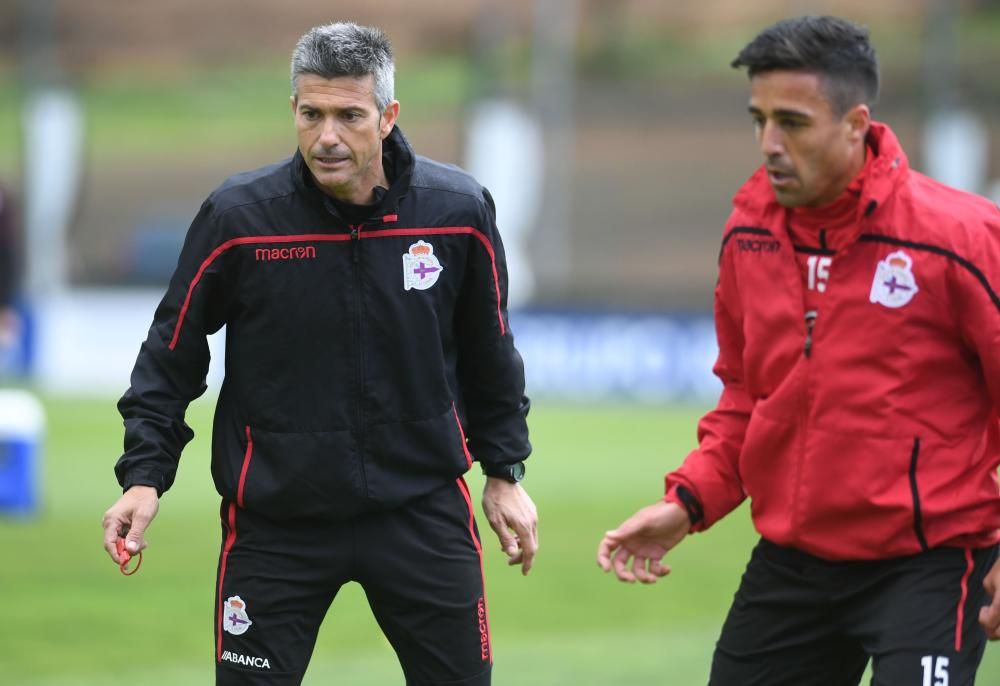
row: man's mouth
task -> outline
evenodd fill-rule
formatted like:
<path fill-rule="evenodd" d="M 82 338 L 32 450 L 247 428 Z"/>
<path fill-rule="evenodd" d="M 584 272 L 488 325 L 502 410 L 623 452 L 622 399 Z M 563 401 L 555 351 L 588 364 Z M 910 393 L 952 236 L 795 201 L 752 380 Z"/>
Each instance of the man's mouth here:
<path fill-rule="evenodd" d="M 323 167 L 335 167 L 345 162 L 350 159 L 346 157 L 323 156 L 314 156 L 313 158 L 316 163 Z"/>
<path fill-rule="evenodd" d="M 794 175 L 784 170 L 769 168 L 768 171 L 768 177 L 772 186 L 778 187 L 782 187 L 794 182 L 795 178 Z"/>

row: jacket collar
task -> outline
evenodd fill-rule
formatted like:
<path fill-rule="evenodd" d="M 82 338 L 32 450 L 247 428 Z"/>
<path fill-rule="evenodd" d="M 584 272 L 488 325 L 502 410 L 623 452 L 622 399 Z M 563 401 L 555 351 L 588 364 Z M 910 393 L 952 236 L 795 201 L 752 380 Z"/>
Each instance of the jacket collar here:
<path fill-rule="evenodd" d="M 862 219 L 870 217 L 882 206 L 907 175 L 909 170 L 908 160 L 897 138 L 889 126 L 880 122 L 872 121 L 866 141 L 869 148 L 875 156 L 861 191 L 859 206 L 863 215 Z M 766 224 L 777 215 L 784 216 L 786 209 L 777 202 L 767 176 L 766 168 L 762 165 L 738 191 L 733 198 L 733 206 Z"/>
<path fill-rule="evenodd" d="M 383 165 L 391 186 L 383 193 L 376 193 L 377 199 L 372 216 L 380 216 L 396 214 L 401 200 L 409 190 L 416 159 L 413 149 L 399 127 L 395 126 L 383 143 Z M 327 196 L 316 184 L 308 168 L 300 151 L 296 150 L 292 159 L 291 170 L 294 185 L 313 202 L 323 205 L 327 210 L 337 214 L 332 203 L 326 202 Z"/>

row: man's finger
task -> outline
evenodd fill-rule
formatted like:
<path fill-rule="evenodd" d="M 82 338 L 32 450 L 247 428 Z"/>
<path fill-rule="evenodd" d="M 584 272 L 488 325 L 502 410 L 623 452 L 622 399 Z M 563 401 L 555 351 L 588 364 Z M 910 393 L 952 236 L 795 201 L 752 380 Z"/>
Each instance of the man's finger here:
<path fill-rule="evenodd" d="M 612 565 L 616 575 L 621 581 L 629 583 L 634 583 L 635 579 L 634 575 L 627 567 L 628 562 L 631 555 L 627 549 L 623 547 L 618 550 L 612 560 Z"/>
<path fill-rule="evenodd" d="M 116 544 L 122 524 L 114 515 L 106 514 L 102 521 L 104 532 L 103 546 L 113 561 L 120 564 L 120 560 L 116 549 Z"/>
<path fill-rule="evenodd" d="M 647 566 L 649 563 L 649 559 L 645 557 L 635 556 L 633 560 L 632 567 L 633 573 L 637 580 L 644 584 L 651 584 L 656 582 L 657 577 L 647 570 Z"/>
<path fill-rule="evenodd" d="M 521 559 L 522 575 L 526 575 L 531 571 L 536 550 L 527 551 L 523 549 L 520 554 Z"/>
<path fill-rule="evenodd" d="M 1000 602 L 998 602 L 999 597 L 994 597 L 993 604 L 980 608 L 979 621 L 985 632 L 989 640 L 1000 640 Z"/>
<path fill-rule="evenodd" d="M 647 575 L 646 568 L 647 558 L 638 555 L 634 555 L 629 566 L 629 567 L 637 581 L 643 583 L 647 583 Z"/>
<path fill-rule="evenodd" d="M 517 553 L 518 547 L 517 541 L 508 529 L 506 521 L 499 517 L 495 519 L 488 519 L 490 526 L 498 537 L 501 549 L 506 555 L 511 556 Z"/>
<path fill-rule="evenodd" d="M 983 628 L 988 640 L 992 641 L 1000 639 L 1000 626 L 997 626 L 995 617 L 991 616 L 991 607 L 981 607 L 979 615 L 979 623 Z"/>
<path fill-rule="evenodd" d="M 659 560 L 653 560 L 650 566 L 650 571 L 658 577 L 662 577 L 668 575 L 670 572 L 670 567 L 664 564 Z"/>
<path fill-rule="evenodd" d="M 597 553 L 597 563 L 604 572 L 611 571 L 611 556 L 618 548 L 620 544 L 618 541 L 610 537 L 610 535 L 606 535 L 600 542 Z"/>
<path fill-rule="evenodd" d="M 526 576 L 532 567 L 534 558 L 538 549 L 537 538 L 533 529 L 526 526 L 521 525 L 514 527 L 519 539 L 522 564 L 522 574 Z"/>

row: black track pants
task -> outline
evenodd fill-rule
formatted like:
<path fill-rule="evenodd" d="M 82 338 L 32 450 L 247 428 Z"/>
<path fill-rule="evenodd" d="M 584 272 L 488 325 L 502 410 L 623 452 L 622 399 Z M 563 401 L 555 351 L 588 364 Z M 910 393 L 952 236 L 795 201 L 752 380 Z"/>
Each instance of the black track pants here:
<path fill-rule="evenodd" d="M 938 548 L 910 557 L 876 561 L 831 562 L 762 540 L 753 552 L 719 639 L 712 665 L 710 686 L 857 686 L 869 659 L 873 660 L 873 686 L 972 686 L 987 638 L 978 623 L 979 608 L 989 603 L 981 582 L 997 558 L 997 548 L 979 549 Z"/>
<path fill-rule="evenodd" d="M 223 540 L 219 566 L 215 624 L 217 685 L 292 685 L 301 683 L 322 621 L 341 585 L 354 580 L 363 587 L 375 618 L 397 654 L 409 686 L 489 686 L 492 661 L 479 535 L 472 513 L 472 502 L 465 482 L 459 479 L 399 508 L 340 522 L 273 522 L 229 502 L 222 502 Z"/>

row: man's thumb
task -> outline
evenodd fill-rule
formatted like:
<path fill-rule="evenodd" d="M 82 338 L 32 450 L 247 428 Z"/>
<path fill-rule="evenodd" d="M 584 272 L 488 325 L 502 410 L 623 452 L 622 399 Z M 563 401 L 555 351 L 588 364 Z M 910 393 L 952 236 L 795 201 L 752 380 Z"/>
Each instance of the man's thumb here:
<path fill-rule="evenodd" d="M 126 547 L 129 552 L 134 554 L 141 550 L 144 546 L 144 533 L 150 519 L 137 514 L 133 519 L 126 537 Z"/>
<path fill-rule="evenodd" d="M 133 554 L 137 553 L 142 548 L 143 540 L 142 532 L 132 528 L 126 536 L 126 547 L 129 552 Z"/>

